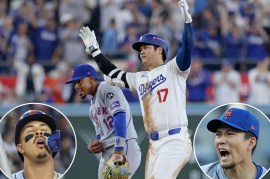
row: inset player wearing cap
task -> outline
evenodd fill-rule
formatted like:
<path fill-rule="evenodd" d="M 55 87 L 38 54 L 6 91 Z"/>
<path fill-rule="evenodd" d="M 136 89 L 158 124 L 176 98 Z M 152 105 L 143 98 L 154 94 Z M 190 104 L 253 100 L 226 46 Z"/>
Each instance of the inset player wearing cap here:
<path fill-rule="evenodd" d="M 252 160 L 252 155 L 256 147 L 259 136 L 259 122 L 257 118 L 247 110 L 236 108 L 230 108 L 223 113 L 219 119 L 214 119 L 210 121 L 207 125 L 207 129 L 212 132 L 217 134 L 216 135 L 214 143 L 218 155 L 219 161 L 202 166 L 202 170 L 211 178 L 223 179 L 232 178 L 258 179 L 264 175 L 267 171 L 266 168 L 254 163 Z"/>
<path fill-rule="evenodd" d="M 55 120 L 53 117 L 47 114 L 42 111 L 36 110 L 29 110 L 24 113 L 19 119 L 16 125 L 15 132 L 15 143 L 18 154 L 20 158 L 24 163 L 24 169 L 16 173 L 12 174 L 12 179 L 30 179 L 34 178 L 47 179 L 55 179 L 59 178 L 63 175 L 54 171 L 54 167 L 53 158 L 57 153 L 60 149 L 60 132 L 57 128 Z"/>

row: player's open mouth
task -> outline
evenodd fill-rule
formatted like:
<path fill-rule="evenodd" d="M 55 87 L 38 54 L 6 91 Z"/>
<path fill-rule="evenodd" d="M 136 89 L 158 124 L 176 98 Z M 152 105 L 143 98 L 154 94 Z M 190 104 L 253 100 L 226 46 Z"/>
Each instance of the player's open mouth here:
<path fill-rule="evenodd" d="M 42 138 L 38 138 L 36 141 L 36 145 L 39 147 L 41 147 L 41 148 L 45 146 L 45 140 Z"/>
<path fill-rule="evenodd" d="M 82 96 L 80 95 L 82 95 L 82 90 L 76 90 L 78 95 Z"/>
<path fill-rule="evenodd" d="M 231 153 L 224 149 L 219 149 L 219 153 L 221 160 L 224 160 L 228 158 L 230 154 Z"/>

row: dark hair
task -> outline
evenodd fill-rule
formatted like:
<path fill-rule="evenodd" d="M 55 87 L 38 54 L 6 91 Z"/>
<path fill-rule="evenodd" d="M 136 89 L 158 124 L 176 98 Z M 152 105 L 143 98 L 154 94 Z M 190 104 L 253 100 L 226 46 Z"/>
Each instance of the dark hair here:
<path fill-rule="evenodd" d="M 155 50 L 159 47 L 161 47 L 162 49 L 162 57 L 163 63 L 166 59 L 166 58 L 164 50 L 162 47 L 157 45 L 153 45 Z"/>
<path fill-rule="evenodd" d="M 254 134 L 251 132 L 247 131 L 246 133 L 245 131 L 244 138 L 245 140 L 249 139 L 253 137 L 256 138 L 255 134 Z M 252 156 L 256 148 L 257 144 L 257 140 L 256 139 L 256 143 L 252 150 Z"/>

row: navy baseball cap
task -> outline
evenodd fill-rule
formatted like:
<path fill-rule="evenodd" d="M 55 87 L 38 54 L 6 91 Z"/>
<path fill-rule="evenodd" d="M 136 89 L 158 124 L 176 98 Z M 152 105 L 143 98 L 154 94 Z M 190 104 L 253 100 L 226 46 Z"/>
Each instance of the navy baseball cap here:
<path fill-rule="evenodd" d="M 19 144 L 19 140 L 21 131 L 26 124 L 32 121 L 40 121 L 46 123 L 51 129 L 53 133 L 57 128 L 55 119 L 51 116 L 47 114 L 42 111 L 38 110 L 30 110 L 28 111 L 27 111 L 21 116 L 17 122 L 15 130 L 15 143 L 16 145 Z M 18 154 L 21 160 L 24 161 L 24 159 L 23 155 L 19 152 L 17 151 Z M 53 152 L 53 158 L 57 153 L 58 152 Z"/>
<path fill-rule="evenodd" d="M 97 77 L 96 71 L 91 65 L 87 64 L 80 64 L 82 65 L 78 65 L 74 67 L 73 67 L 72 71 L 72 75 L 71 79 L 70 79 L 64 84 L 72 83 L 74 81 L 79 80 L 85 77 L 93 77 L 97 80 L 100 80 Z"/>
<path fill-rule="evenodd" d="M 254 134 L 258 141 L 259 135 L 259 122 L 257 118 L 252 114 L 248 111 L 243 109 L 235 108 L 230 108 L 223 113 L 219 119 L 214 119 L 208 122 L 207 126 L 208 130 L 215 133 L 219 127 L 223 124 L 226 124 L 234 128 L 238 129 L 242 131 L 248 131 Z"/>

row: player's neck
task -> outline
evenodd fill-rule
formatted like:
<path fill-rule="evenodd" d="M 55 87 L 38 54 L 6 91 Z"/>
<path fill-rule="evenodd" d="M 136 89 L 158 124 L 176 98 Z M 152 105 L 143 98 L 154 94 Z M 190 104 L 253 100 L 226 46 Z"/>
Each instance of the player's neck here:
<path fill-rule="evenodd" d="M 54 178 L 55 174 L 54 169 L 53 158 L 52 160 L 48 160 L 44 162 L 40 163 L 33 162 L 29 161 L 24 161 L 24 175 L 25 179 L 38 179 L 36 178 L 43 179 Z"/>
<path fill-rule="evenodd" d="M 254 165 L 252 161 L 250 162 L 249 162 L 238 164 L 233 168 L 232 169 L 228 169 L 224 170 L 225 173 L 228 178 L 233 179 L 253 179 L 255 178 L 257 173 L 257 169 L 256 165 Z M 250 172 L 247 172 L 248 171 Z"/>
<path fill-rule="evenodd" d="M 100 82 L 96 82 L 98 83 L 95 83 L 95 85 L 94 89 L 92 93 L 92 96 L 95 96 L 97 92 L 97 90 L 100 84 Z"/>
<path fill-rule="evenodd" d="M 162 60 L 162 62 L 158 61 L 158 62 L 152 64 L 148 66 L 148 70 L 150 71 L 164 64 Z"/>

